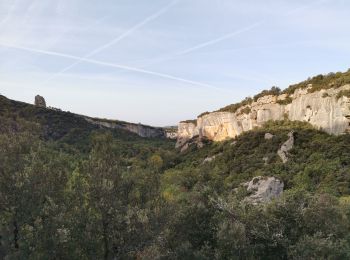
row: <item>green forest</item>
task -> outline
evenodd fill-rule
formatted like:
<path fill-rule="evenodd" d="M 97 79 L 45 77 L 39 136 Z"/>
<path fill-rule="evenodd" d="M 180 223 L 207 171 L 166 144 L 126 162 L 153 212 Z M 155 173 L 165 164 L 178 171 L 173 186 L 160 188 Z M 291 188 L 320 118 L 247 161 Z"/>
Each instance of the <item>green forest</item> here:
<path fill-rule="evenodd" d="M 68 112 L 50 110 L 10 100 L 0 95 L 0 259 L 240 259 L 350 259 L 350 134 L 334 136 L 315 129 L 307 123 L 286 121 L 267 122 L 264 127 L 247 132 L 234 139 L 215 143 L 209 143 L 199 150 L 195 145 L 182 153 L 175 149 L 175 142 L 167 139 L 147 139 L 123 130 L 110 130 L 91 125 L 79 116 Z M 243 199 L 248 195 L 242 184 L 257 176 L 275 176 L 284 182 L 283 196 L 268 203 L 252 204 Z M 276 152 L 287 139 L 291 129 L 295 134 L 295 142 L 287 163 L 283 163 Z M 268 140 L 264 138 L 265 133 L 271 133 L 275 138 Z M 204 163 L 206 158 L 215 156 L 213 160 Z"/>

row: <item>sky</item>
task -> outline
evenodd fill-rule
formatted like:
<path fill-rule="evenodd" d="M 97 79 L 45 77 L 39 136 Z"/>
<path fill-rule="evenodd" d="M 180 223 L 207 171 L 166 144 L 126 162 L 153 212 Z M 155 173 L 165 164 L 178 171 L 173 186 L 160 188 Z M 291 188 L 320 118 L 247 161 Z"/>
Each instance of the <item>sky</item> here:
<path fill-rule="evenodd" d="M 103 118 L 116 119 L 158 126 L 176 125 L 181 120 L 192 119 L 202 112 L 215 110 L 274 86 L 284 88 L 318 74 L 347 70 L 350 66 L 350 1 L 344 0 L 151 0 L 0 0 L 0 94 L 16 100 L 33 103 L 35 95 L 39 94 L 45 97 L 47 105 L 76 113 Z"/>

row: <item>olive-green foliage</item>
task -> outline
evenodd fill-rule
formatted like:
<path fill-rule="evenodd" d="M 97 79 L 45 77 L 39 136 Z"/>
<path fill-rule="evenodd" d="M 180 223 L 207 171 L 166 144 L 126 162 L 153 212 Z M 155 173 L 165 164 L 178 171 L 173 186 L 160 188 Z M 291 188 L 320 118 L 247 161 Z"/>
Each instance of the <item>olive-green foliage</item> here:
<path fill-rule="evenodd" d="M 253 101 L 256 101 L 261 97 L 268 95 L 278 95 L 282 92 L 281 91 L 278 87 L 273 86 L 270 90 L 264 90 L 258 94 L 253 97 L 254 98 L 248 97 L 246 98 L 242 101 L 241 102 L 229 105 L 218 110 L 218 111 L 223 112 L 230 112 L 234 113 L 241 107 L 246 105 L 250 105 Z"/>
<path fill-rule="evenodd" d="M 246 105 L 250 105 L 253 101 L 253 99 L 249 97 L 246 97 L 244 100 L 238 103 L 232 104 L 224 107 L 218 110 L 218 112 L 230 112 L 234 113 L 241 107 Z"/>
<path fill-rule="evenodd" d="M 281 92 L 280 88 L 274 86 L 269 90 L 264 90 L 262 91 L 258 94 L 253 97 L 253 100 L 256 101 L 260 98 L 264 96 L 270 95 L 277 96 L 281 93 Z"/>
<path fill-rule="evenodd" d="M 350 90 L 341 90 L 337 95 L 337 99 L 338 99 L 344 96 L 346 97 L 350 97 Z"/>
<path fill-rule="evenodd" d="M 197 120 L 193 119 L 194 120 L 186 120 L 180 121 L 183 123 L 192 123 L 196 125 L 197 124 Z"/>
<path fill-rule="evenodd" d="M 211 113 L 207 111 L 205 112 L 204 112 L 197 116 L 198 118 L 208 114 Z"/>
<path fill-rule="evenodd" d="M 292 103 L 293 99 L 291 97 L 287 96 L 285 99 L 281 100 L 277 100 L 276 102 L 281 105 L 286 105 Z"/>
<path fill-rule="evenodd" d="M 237 103 L 226 106 L 218 110 L 218 111 L 235 113 L 239 108 L 246 105 L 250 105 L 253 101 L 257 101 L 261 97 L 268 95 L 273 95 L 288 94 L 287 98 L 283 100 L 279 100 L 276 102 L 282 105 L 286 105 L 292 102 L 292 98 L 288 95 L 292 95 L 296 89 L 302 89 L 307 88 L 311 83 L 312 87 L 307 92 L 313 92 L 321 90 L 321 89 L 338 88 L 346 84 L 350 84 L 350 69 L 345 72 L 330 73 L 326 75 L 321 74 L 299 83 L 291 85 L 287 88 L 282 91 L 277 87 L 273 86 L 270 90 L 264 90 L 252 98 L 248 97 L 242 101 Z M 348 92 L 344 92 L 344 96 L 348 96 Z M 201 116 L 209 112 L 205 112 L 199 116 Z"/>
<path fill-rule="evenodd" d="M 307 189 L 314 191 L 326 191 L 338 195 L 350 195 L 350 185 L 346 185 L 350 177 L 349 173 L 350 167 L 347 158 L 350 154 L 350 149 L 347 144 L 350 140 L 350 135 L 333 136 L 317 130 L 307 123 L 287 121 L 268 121 L 264 127 L 244 133 L 235 140 L 231 140 L 220 143 L 216 143 L 197 151 L 190 152 L 183 157 L 183 162 L 176 167 L 185 173 L 191 169 L 199 170 L 200 174 L 197 179 L 213 185 L 221 186 L 220 191 L 228 190 L 238 187 L 240 183 L 258 175 L 277 176 L 283 179 L 288 189 L 294 186 L 307 186 Z M 290 152 L 289 161 L 284 165 L 278 156 L 277 151 L 283 142 L 287 140 L 287 133 L 294 129 L 295 142 L 294 147 Z M 211 163 L 203 163 L 204 159 L 214 155 L 219 155 Z M 275 136 L 270 140 L 265 140 L 264 135 L 268 132 Z M 268 161 L 266 165 L 264 158 Z"/>
<path fill-rule="evenodd" d="M 301 88 L 306 88 L 309 84 L 313 84 L 310 90 L 309 88 L 309 92 L 313 92 L 318 91 L 322 89 L 337 88 L 350 83 L 350 68 L 348 71 L 344 72 L 330 73 L 326 75 L 322 75 L 322 74 L 316 76 L 308 79 L 308 80 L 290 86 L 286 89 L 282 91 L 284 92 L 282 93 L 293 94 L 295 90 Z"/>
<path fill-rule="evenodd" d="M 305 191 L 286 192 L 283 198 L 266 206 L 253 206 L 238 202 L 230 198 L 224 203 L 214 202 L 214 206 L 221 208 L 221 212 L 217 212 L 218 216 L 218 226 L 216 255 L 217 259 L 346 259 L 350 258 L 349 233 L 349 206 L 340 205 L 336 198 L 326 194 L 312 195 Z"/>
<path fill-rule="evenodd" d="M 246 107 L 240 111 L 242 112 L 240 113 L 249 114 L 251 112 L 251 108 L 250 107 Z"/>
<path fill-rule="evenodd" d="M 208 143 L 200 149 L 193 145 L 186 152 L 181 154 L 173 148 L 174 143 L 163 139 L 144 139 L 129 133 L 85 127 L 79 120 L 72 124 L 64 120 L 76 120 L 69 115 L 46 112 L 6 100 L 0 108 L 0 229 L 0 259 L 349 259 L 350 246 L 350 134 L 333 136 L 313 128 L 310 124 L 290 121 L 269 121 L 262 127 L 242 134 L 237 138 L 215 143 Z M 246 202 L 247 191 L 241 184 L 258 175 L 279 177 L 285 184 L 285 191 L 282 197 L 266 204 L 253 205 Z M 288 162 L 283 164 L 276 152 L 287 139 L 287 134 L 294 130 L 295 144 L 288 156 Z M 273 133 L 273 139 L 265 140 L 265 133 Z M 46 129 L 61 135 L 48 135 Z M 81 135 L 77 142 L 69 139 Z M 210 161 L 204 161 L 207 157 L 215 158 Z M 67 132 L 55 127 L 63 127 Z"/>

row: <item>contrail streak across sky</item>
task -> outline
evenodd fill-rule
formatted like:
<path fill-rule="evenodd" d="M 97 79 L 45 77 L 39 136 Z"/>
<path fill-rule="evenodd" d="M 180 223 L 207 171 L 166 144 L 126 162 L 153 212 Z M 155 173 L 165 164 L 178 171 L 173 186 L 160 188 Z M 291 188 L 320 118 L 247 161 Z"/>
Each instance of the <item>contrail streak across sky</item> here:
<path fill-rule="evenodd" d="M 262 25 L 268 21 L 268 19 L 263 19 L 252 24 L 244 27 L 232 32 L 226 34 L 214 39 L 203 42 L 194 46 L 188 48 L 163 57 L 151 59 L 150 60 L 154 61 L 148 65 L 152 65 L 160 63 L 174 58 L 179 56 L 186 55 L 193 52 L 198 50 L 215 44 L 234 37 L 246 32 L 250 31 Z M 284 16 L 288 16 L 298 12 L 309 8 L 318 4 L 322 4 L 329 1 L 330 0 L 318 0 L 306 5 L 299 7 L 291 10 L 285 13 Z"/>
<path fill-rule="evenodd" d="M 49 78 L 43 83 L 46 83 L 50 81 L 60 75 L 69 70 L 80 63 L 84 61 L 84 59 L 89 58 L 102 51 L 116 44 L 124 39 L 130 35 L 138 29 L 145 25 L 151 21 L 154 20 L 170 9 L 170 8 L 178 2 L 178 0 L 175 0 L 155 13 L 149 16 L 139 23 L 135 25 L 114 39 L 103 45 L 95 49 L 89 53 L 80 58 L 82 59 L 80 60 L 76 60 L 75 62 L 64 68 L 60 71 L 56 73 Z"/>
<path fill-rule="evenodd" d="M 92 64 L 100 65 L 128 71 L 151 75 L 167 79 L 175 80 L 176 81 L 186 83 L 197 86 L 205 87 L 218 90 L 223 90 L 215 86 L 203 83 L 182 78 L 167 74 L 142 69 L 123 65 L 112 63 L 100 61 L 94 59 L 88 58 L 82 58 L 78 56 L 57 52 L 43 50 L 12 45 L 8 44 L 0 43 L 0 46 L 25 51 L 52 56 L 60 57 L 75 60 L 80 62 L 84 62 Z"/>

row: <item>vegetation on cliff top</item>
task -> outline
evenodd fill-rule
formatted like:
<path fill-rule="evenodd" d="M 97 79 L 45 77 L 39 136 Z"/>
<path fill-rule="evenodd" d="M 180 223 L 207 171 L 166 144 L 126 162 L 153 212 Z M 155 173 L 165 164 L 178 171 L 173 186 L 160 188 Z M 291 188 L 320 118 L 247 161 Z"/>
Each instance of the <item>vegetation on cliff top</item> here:
<path fill-rule="evenodd" d="M 274 95 L 287 94 L 287 97 L 283 100 L 278 100 L 277 103 L 284 105 L 291 103 L 292 99 L 289 95 L 293 94 L 296 89 L 302 89 L 306 88 L 310 86 L 309 92 L 311 93 L 322 89 L 337 88 L 350 83 L 350 69 L 345 72 L 330 73 L 326 75 L 321 74 L 306 80 L 297 84 L 290 85 L 290 86 L 282 91 L 277 87 L 273 86 L 270 90 L 264 90 L 259 93 L 252 98 L 251 97 L 247 97 L 240 102 L 229 105 L 222 108 L 216 111 L 223 112 L 228 112 L 235 113 L 240 107 L 244 106 L 249 105 L 260 98 L 267 95 Z M 339 94 L 341 95 L 344 93 L 344 96 L 347 93 L 343 92 Z M 210 113 L 207 112 L 203 114 Z M 199 117 L 203 115 L 202 113 Z"/>
<path fill-rule="evenodd" d="M 197 120 L 193 119 L 194 120 L 190 119 L 192 120 L 184 120 L 179 123 L 191 123 L 197 125 Z"/>
<path fill-rule="evenodd" d="M 293 94 L 295 90 L 301 88 L 301 89 L 306 88 L 311 85 L 311 88 L 307 91 L 312 93 L 313 92 L 318 91 L 324 89 L 334 88 L 338 88 L 344 85 L 349 84 L 350 84 L 350 68 L 349 70 L 345 72 L 329 73 L 325 75 L 320 74 L 320 75 L 315 76 L 297 84 L 292 85 L 290 86 L 281 93 L 292 94 Z"/>

